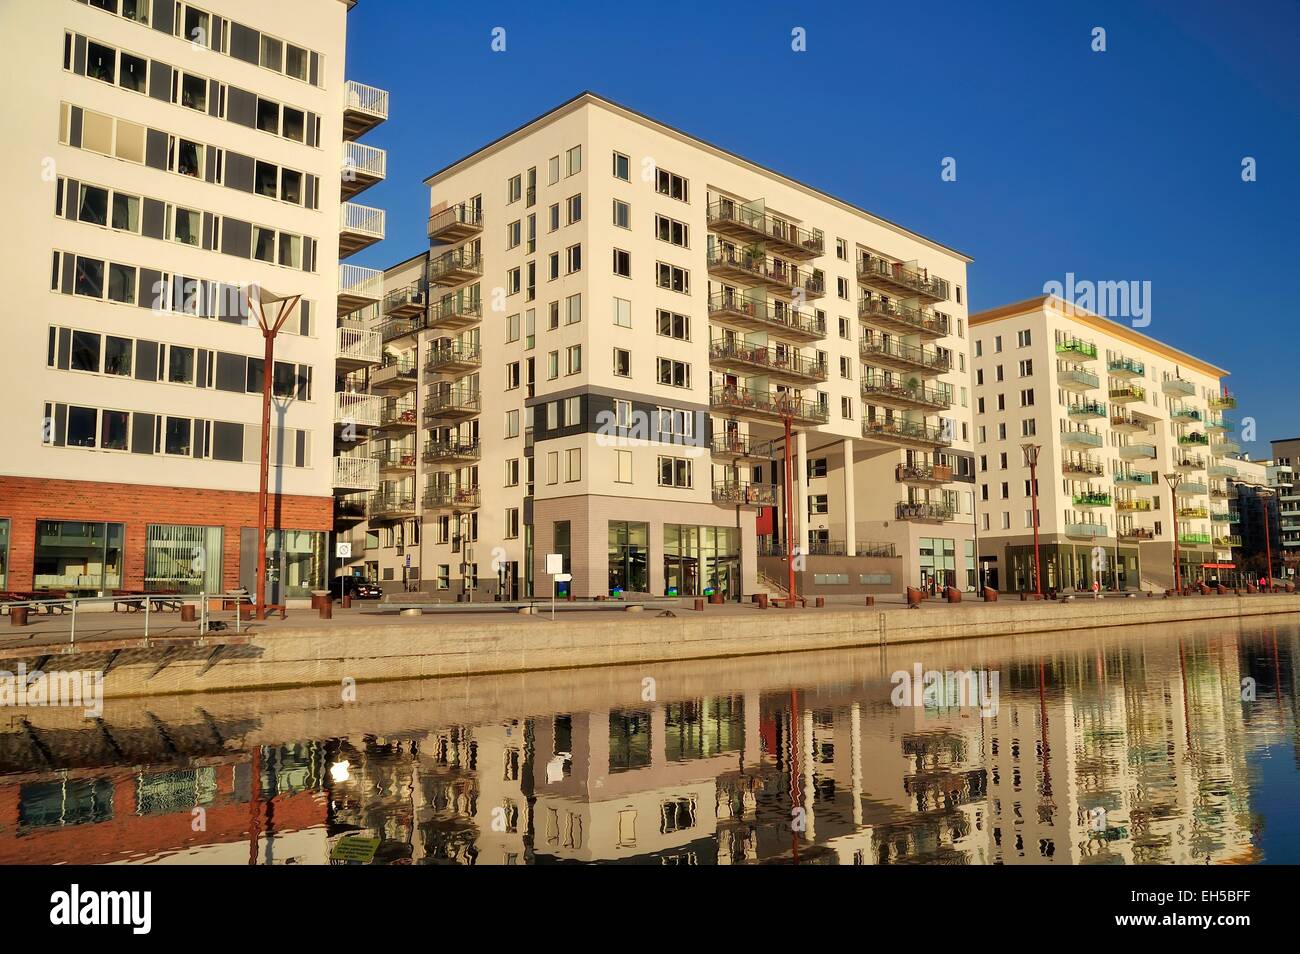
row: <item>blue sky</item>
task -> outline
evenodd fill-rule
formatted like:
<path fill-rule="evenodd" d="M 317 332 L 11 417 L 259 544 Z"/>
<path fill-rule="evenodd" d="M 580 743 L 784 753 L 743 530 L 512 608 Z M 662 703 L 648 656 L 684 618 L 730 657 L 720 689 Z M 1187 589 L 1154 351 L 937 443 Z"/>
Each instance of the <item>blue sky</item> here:
<path fill-rule="evenodd" d="M 1239 397 L 1238 421 L 1255 418 L 1258 442 L 1242 446 L 1255 457 L 1268 456 L 1267 439 L 1300 435 L 1300 405 L 1293 394 L 1300 356 L 1295 288 L 1300 247 L 1300 71 L 1292 46 L 1300 31 L 1300 3 L 1290 0 L 1256 2 L 993 3 L 945 2 L 900 5 L 897 17 L 879 4 L 678 3 L 448 4 L 426 0 L 362 0 L 350 16 L 347 77 L 391 91 L 391 118 L 366 139 L 389 150 L 388 179 L 359 198 L 388 211 L 388 240 L 351 260 L 382 268 L 423 249 L 428 174 L 587 89 L 847 200 L 974 257 L 968 277 L 972 312 L 1040 294 L 1045 280 L 1079 279 L 1151 281 L 1151 335 L 1230 370 L 1227 386 Z M 1257 182 L 1242 182 L 1240 163 L 1248 155 L 1257 162 Z M 791 30 L 806 29 L 807 52 L 791 52 Z M 956 159 L 956 182 L 940 180 L 943 157 Z M 494 27 L 506 29 L 506 52 L 489 48 Z M 1093 28 L 1106 29 L 1106 52 L 1091 51 Z"/>

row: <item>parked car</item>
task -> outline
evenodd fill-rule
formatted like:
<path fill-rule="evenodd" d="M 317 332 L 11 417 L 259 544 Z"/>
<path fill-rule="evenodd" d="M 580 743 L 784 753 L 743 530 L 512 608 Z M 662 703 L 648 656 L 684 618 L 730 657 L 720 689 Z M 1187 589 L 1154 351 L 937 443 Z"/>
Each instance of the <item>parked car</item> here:
<path fill-rule="evenodd" d="M 379 599 L 383 594 L 382 589 L 378 584 L 358 578 L 350 578 L 343 583 L 344 594 L 354 599 Z"/>

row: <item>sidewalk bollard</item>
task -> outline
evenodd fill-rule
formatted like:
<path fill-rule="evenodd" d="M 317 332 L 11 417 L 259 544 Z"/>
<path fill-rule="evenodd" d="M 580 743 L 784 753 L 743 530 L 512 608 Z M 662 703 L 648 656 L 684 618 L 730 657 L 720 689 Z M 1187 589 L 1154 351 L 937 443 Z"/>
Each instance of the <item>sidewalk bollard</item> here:
<path fill-rule="evenodd" d="M 918 608 L 923 598 L 923 594 L 921 590 L 913 587 L 908 586 L 906 592 L 906 601 L 909 608 Z"/>
<path fill-rule="evenodd" d="M 825 598 L 821 596 L 815 597 L 815 606 L 818 608 L 824 608 L 825 604 Z"/>
<path fill-rule="evenodd" d="M 765 593 L 758 594 L 755 594 L 755 601 L 759 609 L 765 609 L 769 608 L 769 595 Z"/>
<path fill-rule="evenodd" d="M 711 593 L 708 598 L 710 604 L 717 605 L 722 605 L 725 601 L 722 593 L 719 592 Z"/>
<path fill-rule="evenodd" d="M 10 610 L 10 622 L 11 626 L 19 627 L 28 625 L 28 607 L 12 607 Z"/>
<path fill-rule="evenodd" d="M 333 600 L 328 597 L 324 597 L 318 600 L 318 610 L 320 619 L 332 619 Z"/>
<path fill-rule="evenodd" d="M 954 587 L 947 587 L 945 594 L 948 604 L 961 603 L 961 591 Z"/>
<path fill-rule="evenodd" d="M 874 596 L 868 594 L 865 598 L 865 606 L 870 607 L 875 605 Z"/>
<path fill-rule="evenodd" d="M 181 622 L 189 623 L 196 621 L 196 607 L 192 604 L 182 604 L 180 611 L 180 618 Z"/>
<path fill-rule="evenodd" d="M 990 602 L 998 600 L 998 591 L 991 587 L 983 587 L 982 595 L 984 600 Z"/>
<path fill-rule="evenodd" d="M 350 609 L 352 604 L 352 597 L 349 595 L 344 595 L 342 599 L 341 604 L 343 609 Z"/>
<path fill-rule="evenodd" d="M 705 607 L 705 600 L 702 598 L 696 598 L 694 601 L 693 609 L 698 612 L 703 612 Z"/>

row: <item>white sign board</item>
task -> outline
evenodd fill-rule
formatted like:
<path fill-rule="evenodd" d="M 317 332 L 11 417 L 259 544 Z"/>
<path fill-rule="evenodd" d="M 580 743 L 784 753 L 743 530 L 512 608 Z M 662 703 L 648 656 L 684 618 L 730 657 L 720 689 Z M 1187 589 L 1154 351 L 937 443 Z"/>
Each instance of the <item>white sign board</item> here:
<path fill-rule="evenodd" d="M 553 576 L 563 573 L 563 554 L 547 554 L 545 563 L 546 573 Z"/>
<path fill-rule="evenodd" d="M 554 580 L 557 582 L 571 582 L 572 578 L 572 575 L 567 573 L 554 574 Z"/>
<path fill-rule="evenodd" d="M 336 547 L 336 557 L 339 559 L 350 559 L 352 556 L 352 542 L 337 542 Z"/>

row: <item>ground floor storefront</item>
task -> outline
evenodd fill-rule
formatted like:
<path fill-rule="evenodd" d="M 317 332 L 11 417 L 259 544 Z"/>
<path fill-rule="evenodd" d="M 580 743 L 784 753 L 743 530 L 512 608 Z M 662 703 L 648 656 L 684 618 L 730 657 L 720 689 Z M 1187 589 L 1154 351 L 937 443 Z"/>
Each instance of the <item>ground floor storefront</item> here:
<path fill-rule="evenodd" d="M 257 549 L 257 495 L 253 493 L 80 481 L 56 481 L 0 477 L 0 592 L 64 592 L 75 595 L 109 595 L 114 590 L 191 593 L 230 591 L 254 586 Z M 332 497 L 271 496 L 267 538 L 268 598 L 274 602 L 308 596 L 325 582 L 329 563 L 327 550 L 332 519 Z"/>
<path fill-rule="evenodd" d="M 1045 533 L 1038 544 L 1042 563 L 1041 582 L 1044 593 L 1092 592 L 1094 588 L 1104 592 L 1128 590 L 1173 588 L 1173 543 L 1159 541 L 1136 543 L 1099 539 L 1088 541 L 1078 541 Z M 980 541 L 979 574 L 983 584 L 1005 592 L 1035 592 L 1036 586 L 1032 536 L 1001 541 Z M 1179 546 L 1179 574 L 1184 586 L 1200 582 L 1238 585 L 1240 575 L 1233 564 L 1219 561 L 1213 548 Z"/>

